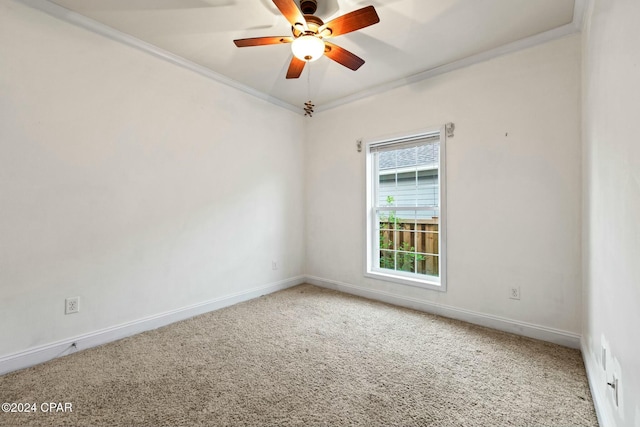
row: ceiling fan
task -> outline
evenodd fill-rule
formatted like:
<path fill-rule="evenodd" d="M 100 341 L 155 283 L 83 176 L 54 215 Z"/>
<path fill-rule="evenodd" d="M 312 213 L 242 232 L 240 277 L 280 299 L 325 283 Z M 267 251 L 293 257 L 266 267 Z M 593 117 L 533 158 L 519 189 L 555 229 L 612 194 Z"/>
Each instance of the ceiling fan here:
<path fill-rule="evenodd" d="M 343 15 L 325 23 L 318 17 L 314 15 L 317 9 L 317 0 L 300 0 L 300 10 L 293 0 L 274 0 L 272 1 L 292 26 L 292 36 L 275 36 L 238 39 L 233 41 L 237 47 L 244 47 L 291 43 L 293 55 L 285 78 L 290 79 L 299 78 L 307 62 L 315 61 L 323 55 L 354 71 L 361 67 L 365 61 L 354 54 L 326 40 L 344 34 L 361 29 L 379 22 L 379 18 L 373 6 L 368 6 Z"/>

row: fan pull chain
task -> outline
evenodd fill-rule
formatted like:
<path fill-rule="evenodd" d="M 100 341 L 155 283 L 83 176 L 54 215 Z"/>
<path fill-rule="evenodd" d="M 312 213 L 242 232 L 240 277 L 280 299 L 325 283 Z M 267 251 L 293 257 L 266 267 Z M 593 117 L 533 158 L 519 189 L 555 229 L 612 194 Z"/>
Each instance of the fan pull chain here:
<path fill-rule="evenodd" d="M 305 116 L 312 117 L 314 110 L 315 105 L 312 103 L 311 99 L 310 88 L 310 84 L 311 64 L 307 64 L 310 65 L 307 67 L 308 71 L 307 73 L 308 89 L 308 95 L 309 101 L 307 101 L 304 105 Z"/>

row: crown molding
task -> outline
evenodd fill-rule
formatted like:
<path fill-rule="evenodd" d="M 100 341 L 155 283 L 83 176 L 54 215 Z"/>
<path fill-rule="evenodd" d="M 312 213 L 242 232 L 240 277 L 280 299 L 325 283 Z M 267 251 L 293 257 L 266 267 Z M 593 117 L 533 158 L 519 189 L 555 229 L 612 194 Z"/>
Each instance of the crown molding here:
<path fill-rule="evenodd" d="M 77 26 L 135 48 L 199 74 L 207 78 L 231 87 L 278 106 L 302 115 L 302 110 L 298 107 L 236 81 L 221 74 L 215 72 L 208 68 L 132 36 L 47 0 L 17 0 L 26 5 Z"/>
<path fill-rule="evenodd" d="M 532 47 L 582 31 L 589 5 L 592 0 L 574 0 L 574 10 L 572 22 L 557 28 L 522 39 L 508 44 L 409 76 L 382 84 L 330 102 L 315 107 L 316 114 L 384 92 L 403 86 L 411 84 L 459 69 L 483 62 L 514 52 Z M 280 107 L 302 115 L 302 109 L 280 99 L 255 89 L 170 52 L 63 7 L 48 0 L 18 0 L 27 5 L 75 25 L 146 52 L 174 64 L 195 72 L 210 79 L 236 89 Z"/>
<path fill-rule="evenodd" d="M 325 111 L 406 85 L 412 84 L 459 69 L 467 67 L 505 55 L 546 43 L 581 31 L 586 10 L 586 4 L 588 0 L 575 0 L 573 20 L 569 23 L 559 27 L 483 52 L 406 77 L 402 79 L 391 81 L 356 93 L 316 107 L 316 114 Z"/>

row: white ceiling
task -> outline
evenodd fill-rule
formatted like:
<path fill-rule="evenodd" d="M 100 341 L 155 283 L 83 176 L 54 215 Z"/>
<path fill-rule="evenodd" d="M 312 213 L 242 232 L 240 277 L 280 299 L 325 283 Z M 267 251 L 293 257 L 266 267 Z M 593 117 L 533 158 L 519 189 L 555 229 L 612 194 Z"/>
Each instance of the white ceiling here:
<path fill-rule="evenodd" d="M 300 79 L 286 81 L 285 76 L 291 56 L 290 45 L 278 45 L 238 48 L 233 44 L 233 39 L 266 36 L 287 36 L 291 34 L 290 25 L 270 0 L 49 0 L 58 5 L 119 31 L 163 50 L 213 72 L 214 77 L 220 75 L 232 80 L 232 85 L 298 111 L 310 95 L 318 109 L 339 104 L 377 90 L 409 80 L 428 76 L 430 72 L 462 65 L 499 53 L 565 35 L 577 29 L 573 10 L 580 8 L 581 0 L 318 0 L 319 7 L 316 14 L 326 22 L 338 16 L 371 4 L 375 6 L 381 22 L 361 30 L 334 38 L 333 42 L 363 58 L 366 62 L 360 69 L 354 72 L 325 57 L 307 66 Z"/>

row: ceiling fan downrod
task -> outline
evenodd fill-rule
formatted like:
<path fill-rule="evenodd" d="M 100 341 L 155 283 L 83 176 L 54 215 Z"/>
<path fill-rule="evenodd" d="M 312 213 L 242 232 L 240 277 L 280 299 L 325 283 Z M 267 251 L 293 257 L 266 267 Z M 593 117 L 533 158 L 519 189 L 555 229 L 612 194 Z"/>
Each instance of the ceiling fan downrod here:
<path fill-rule="evenodd" d="M 312 15 L 316 12 L 317 8 L 317 0 L 300 0 L 300 9 L 304 15 Z"/>

